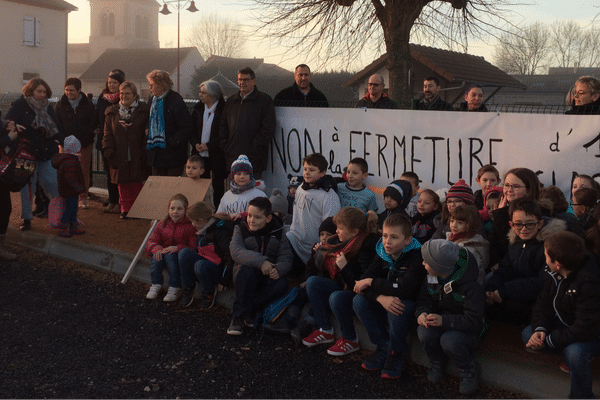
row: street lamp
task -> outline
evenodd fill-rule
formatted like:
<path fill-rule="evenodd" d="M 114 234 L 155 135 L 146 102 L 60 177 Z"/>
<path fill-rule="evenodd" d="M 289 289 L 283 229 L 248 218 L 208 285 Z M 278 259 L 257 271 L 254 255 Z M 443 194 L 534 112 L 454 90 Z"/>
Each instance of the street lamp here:
<path fill-rule="evenodd" d="M 163 0 L 164 4 L 162 10 L 158 12 L 164 15 L 171 14 L 167 6 L 167 4 L 173 3 L 177 10 L 178 17 L 177 24 L 178 22 L 177 29 L 177 87 L 177 92 L 180 93 L 180 10 L 186 6 L 189 2 L 190 6 L 186 10 L 190 12 L 195 12 L 199 11 L 196 7 L 194 1 L 190 1 L 186 0 L 183 1 L 179 0 Z"/>

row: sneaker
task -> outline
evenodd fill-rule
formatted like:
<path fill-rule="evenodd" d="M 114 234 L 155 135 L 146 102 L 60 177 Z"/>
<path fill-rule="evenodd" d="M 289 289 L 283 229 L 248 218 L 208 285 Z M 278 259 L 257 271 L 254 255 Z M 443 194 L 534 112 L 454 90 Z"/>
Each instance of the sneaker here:
<path fill-rule="evenodd" d="M 385 364 L 387 357 L 387 348 L 382 347 L 378 346 L 371 356 L 363 361 L 361 367 L 366 370 L 373 371 L 382 369 Z"/>
<path fill-rule="evenodd" d="M 69 230 L 64 228 L 60 228 L 57 234 L 59 237 L 68 238 L 72 237 L 72 236 Z"/>
<path fill-rule="evenodd" d="M 298 346 L 302 345 L 302 339 L 311 333 L 314 329 L 313 325 L 304 320 L 302 320 L 296 327 L 291 330 L 290 334 L 294 343 Z"/>
<path fill-rule="evenodd" d="M 334 356 L 342 356 L 356 351 L 360 349 L 360 345 L 358 341 L 351 341 L 344 338 L 340 337 L 335 343 L 334 345 L 330 347 L 327 351 L 328 354 Z"/>
<path fill-rule="evenodd" d="M 308 336 L 303 339 L 302 343 L 308 347 L 312 347 L 319 344 L 330 343 L 335 341 L 335 333 L 327 333 L 320 329 L 316 329 Z"/>
<path fill-rule="evenodd" d="M 75 225 L 70 227 L 70 234 L 73 235 L 80 235 L 85 234 L 85 230 L 84 230 L 79 226 L 81 225 Z"/>
<path fill-rule="evenodd" d="M 470 395 L 474 393 L 477 389 L 478 385 L 479 373 L 479 364 L 474 361 L 469 368 L 463 370 L 459 370 L 461 379 L 459 387 L 459 393 L 466 395 Z"/>
<path fill-rule="evenodd" d="M 164 297 L 163 301 L 168 302 L 172 302 L 176 301 L 180 297 L 182 293 L 182 289 L 181 288 L 173 287 L 169 287 L 167 295 Z"/>
<path fill-rule="evenodd" d="M 214 304 L 216 299 L 216 288 L 213 294 L 206 294 L 202 293 L 202 297 L 200 307 L 202 310 L 206 310 L 211 308 Z"/>
<path fill-rule="evenodd" d="M 183 288 L 182 295 L 182 306 L 185 307 L 189 307 L 192 303 L 194 299 L 194 294 L 196 289 L 196 285 L 192 288 Z"/>
<path fill-rule="evenodd" d="M 274 323 L 268 323 L 264 325 L 264 330 L 272 333 L 285 334 L 290 334 L 292 325 L 291 321 L 283 317 L 279 317 Z"/>
<path fill-rule="evenodd" d="M 237 336 L 242 334 L 243 330 L 243 326 L 242 319 L 239 317 L 233 316 L 231 320 L 230 324 L 227 330 L 227 334 Z"/>
<path fill-rule="evenodd" d="M 400 377 L 405 366 L 405 357 L 397 352 L 392 351 L 388 353 L 384 366 L 383 366 L 381 374 L 381 378 L 390 379 L 396 379 Z"/>
<path fill-rule="evenodd" d="M 249 315 L 248 315 L 243 318 L 243 322 L 245 326 L 250 328 L 254 328 L 254 322 L 255 318 Z"/>
<path fill-rule="evenodd" d="M 428 381 L 432 383 L 437 383 L 441 382 L 444 378 L 445 372 L 445 367 L 443 363 L 437 362 L 431 362 L 431 366 L 427 376 Z"/>
<path fill-rule="evenodd" d="M 563 372 L 569 374 L 570 374 L 570 371 L 568 366 L 565 361 L 562 361 L 559 366 L 559 369 Z"/>
<path fill-rule="evenodd" d="M 22 231 L 27 231 L 31 229 L 31 220 L 23 220 L 19 228 Z"/>
<path fill-rule="evenodd" d="M 153 300 L 157 298 L 162 286 L 163 285 L 157 284 L 152 284 L 146 296 L 147 299 L 149 299 Z"/>

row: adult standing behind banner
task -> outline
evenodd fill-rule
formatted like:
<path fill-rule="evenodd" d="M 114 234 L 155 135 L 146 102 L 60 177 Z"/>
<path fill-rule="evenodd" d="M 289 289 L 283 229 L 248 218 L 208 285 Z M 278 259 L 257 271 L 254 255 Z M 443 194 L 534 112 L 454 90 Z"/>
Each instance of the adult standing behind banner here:
<path fill-rule="evenodd" d="M 483 103 L 483 97 L 484 93 L 482 87 L 479 85 L 472 85 L 465 91 L 464 100 L 461 104 L 459 110 L 462 111 L 487 112 L 488 111 L 487 107 Z"/>
<path fill-rule="evenodd" d="M 575 82 L 575 86 L 570 93 L 574 104 L 571 109 L 564 113 L 567 114 L 600 114 L 600 81 L 594 77 L 590 76 L 582 76 Z"/>
<path fill-rule="evenodd" d="M 200 102 L 195 106 L 192 112 L 193 128 L 193 132 L 190 138 L 190 143 L 193 147 L 192 153 L 198 153 L 204 160 L 205 173 L 200 177 L 210 179 L 212 174 L 212 184 L 214 191 L 214 209 L 217 209 L 225 190 L 224 182 L 227 176 L 225 162 L 225 156 L 219 142 L 219 133 L 220 121 L 225 104 L 221 85 L 217 81 L 209 80 L 200 84 L 199 88 Z"/>
<path fill-rule="evenodd" d="M 65 137 L 60 127 L 54 108 L 50 105 L 48 100 L 52 95 L 52 91 L 46 82 L 40 78 L 33 78 L 22 88 L 23 96 L 16 100 L 6 115 L 6 119 L 26 128 L 20 135 L 31 142 L 29 152 L 36 158 L 36 168 L 30 183 L 21 190 L 21 216 L 23 220 L 20 229 L 26 231 L 31 229 L 32 211 L 32 196 L 35 191 L 38 179 L 47 196 L 51 199 L 59 196 L 56 170 L 51 165 L 51 156 L 59 151 L 59 147 L 63 142 Z"/>
<path fill-rule="evenodd" d="M 301 64 L 296 67 L 294 77 L 295 81 L 293 85 L 282 90 L 275 96 L 274 103 L 277 106 L 308 107 L 328 107 L 329 105 L 326 96 L 311 83 L 312 74 L 309 67 L 305 64 Z"/>
<path fill-rule="evenodd" d="M 11 197 L 11 193 L 8 187 L 0 184 L 0 259 L 7 261 L 15 260 L 18 257 L 14 254 L 9 252 L 5 248 L 6 233 L 12 210 Z M 4 148 L 11 145 L 17 137 L 18 134 L 14 122 L 4 120 L 0 120 L 0 148 Z"/>
<path fill-rule="evenodd" d="M 91 160 L 94 138 L 94 130 L 97 124 L 97 118 L 95 106 L 81 90 L 82 84 L 80 80 L 72 77 L 67 79 L 64 85 L 64 94 L 60 100 L 55 105 L 55 110 L 58 120 L 61 125 L 66 136 L 73 135 L 78 139 L 81 145 L 81 156 L 80 160 L 85 184 L 86 192 L 79 196 L 79 206 L 83 208 L 89 208 L 87 191 L 89 187 Z"/>
<path fill-rule="evenodd" d="M 126 81 L 120 85 L 120 102 L 112 106 L 106 110 L 105 129 L 102 143 L 104 155 L 109 162 L 112 168 L 116 169 L 120 203 L 121 218 L 126 219 L 129 211 L 143 187 L 142 183 L 148 176 L 148 168 L 146 158 L 146 129 L 149 119 L 149 106 L 145 103 L 140 102 L 136 85 L 132 82 Z"/>
<path fill-rule="evenodd" d="M 389 98 L 384 91 L 385 87 L 384 78 L 379 74 L 373 74 L 368 81 L 368 93 L 360 100 L 356 103 L 355 108 L 367 108 L 390 109 L 397 109 L 397 104 Z"/>
<path fill-rule="evenodd" d="M 261 173 L 267 169 L 268 147 L 274 135 L 276 123 L 274 104 L 270 96 L 258 90 L 256 86 L 256 75 L 251 68 L 247 67 L 238 71 L 238 78 L 239 92 L 227 99 L 220 125 L 220 142 L 226 158 L 225 162 L 228 167 L 242 154 L 247 155 L 253 168 L 255 178 L 261 178 Z"/>
<path fill-rule="evenodd" d="M 152 96 L 149 101 L 151 105 L 150 112 L 149 129 L 146 148 L 148 164 L 152 167 L 152 174 L 156 176 L 182 176 L 183 168 L 187 160 L 187 145 L 192 132 L 192 119 L 180 94 L 172 90 L 173 83 L 168 72 L 160 70 L 154 70 L 146 76 Z"/>
<path fill-rule="evenodd" d="M 119 102 L 119 85 L 125 81 L 125 75 L 120 69 L 115 69 L 110 72 L 103 90 L 97 101 L 98 125 L 96 149 L 102 152 L 102 140 L 104 131 L 105 117 L 105 113 L 106 109 Z M 103 164 L 107 179 L 108 197 L 108 203 L 103 212 L 110 213 L 119 213 L 119 197 L 117 184 L 112 182 L 110 174 L 110 164 L 103 155 Z"/>

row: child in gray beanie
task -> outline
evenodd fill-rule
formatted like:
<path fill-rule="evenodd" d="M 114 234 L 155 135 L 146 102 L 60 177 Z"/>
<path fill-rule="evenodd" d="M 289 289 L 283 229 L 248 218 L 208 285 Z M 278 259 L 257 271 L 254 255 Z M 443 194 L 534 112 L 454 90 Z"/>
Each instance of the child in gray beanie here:
<path fill-rule="evenodd" d="M 431 367 L 427 379 L 433 383 L 440 382 L 444 377 L 445 360 L 448 354 L 460 370 L 461 380 L 459 390 L 461 394 L 471 395 L 478 388 L 479 366 L 474 357 L 473 352 L 478 345 L 484 324 L 485 294 L 483 287 L 477 280 L 479 273 L 476 259 L 467 249 L 447 240 L 437 239 L 426 242 L 421 249 L 423 263 L 428 275 L 417 301 L 415 314 L 419 325 L 417 330 L 418 336 L 430 361 Z"/>

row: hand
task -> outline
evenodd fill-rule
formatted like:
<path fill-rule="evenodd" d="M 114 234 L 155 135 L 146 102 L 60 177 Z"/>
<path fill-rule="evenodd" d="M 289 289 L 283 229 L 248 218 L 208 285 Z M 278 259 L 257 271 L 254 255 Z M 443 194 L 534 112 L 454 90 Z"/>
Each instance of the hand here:
<path fill-rule="evenodd" d="M 162 249 L 158 250 L 155 250 L 153 253 L 153 258 L 157 261 L 161 261 L 162 259 Z"/>
<path fill-rule="evenodd" d="M 341 253 L 336 257 L 336 265 L 338 268 L 338 269 L 342 270 L 347 264 L 348 263 L 346 258 L 343 252 L 339 252 Z"/>
<path fill-rule="evenodd" d="M 355 282 L 354 288 L 354 292 L 357 293 L 361 293 L 367 288 L 371 286 L 373 278 L 366 278 Z"/>
<path fill-rule="evenodd" d="M 418 317 L 417 322 L 418 324 L 427 328 L 428 327 L 426 318 L 428 314 L 427 313 L 423 313 Z"/>
<path fill-rule="evenodd" d="M 275 280 L 279 279 L 280 275 L 278 270 L 277 269 L 273 267 L 270 272 L 269 274 L 269 278 L 273 280 Z"/>
<path fill-rule="evenodd" d="M 271 269 L 273 268 L 273 264 L 272 263 L 268 261 L 264 261 L 261 265 L 261 267 L 260 268 L 262 273 L 267 276 L 270 275 Z"/>
<path fill-rule="evenodd" d="M 490 305 L 494 304 L 493 294 L 494 293 L 490 291 L 486 291 L 486 304 Z"/>
<path fill-rule="evenodd" d="M 218 284 L 217 286 L 217 290 L 220 292 L 226 290 L 226 286 L 222 285 L 223 284 Z"/>
<path fill-rule="evenodd" d="M 306 281 L 302 282 L 299 286 L 301 287 L 299 288 L 305 288 L 306 286 Z"/>
<path fill-rule="evenodd" d="M 544 348 L 545 346 L 545 341 L 546 333 L 544 332 L 538 331 L 533 333 L 528 342 L 525 346 L 535 350 L 540 350 Z"/>
<path fill-rule="evenodd" d="M 203 143 L 199 145 L 200 149 L 198 150 L 201 152 L 208 151 L 208 147 L 207 147 L 206 143 Z"/>
<path fill-rule="evenodd" d="M 401 300 L 397 297 L 381 295 L 377 296 L 377 301 L 389 312 L 396 316 L 404 313 L 405 307 Z"/>
<path fill-rule="evenodd" d="M 499 264 L 497 263 L 493 265 L 490 269 L 492 271 L 494 271 L 498 269 L 499 268 Z"/>
<path fill-rule="evenodd" d="M 508 204 L 508 202 L 505 196 L 503 194 L 500 199 L 500 201 L 497 206 L 497 209 L 503 208 L 507 206 Z"/>
<path fill-rule="evenodd" d="M 163 248 L 162 253 L 165 254 L 169 253 L 170 254 L 176 252 L 177 252 L 177 246 L 170 246 L 166 248 Z"/>
<path fill-rule="evenodd" d="M 233 220 L 235 220 L 241 218 L 241 214 L 239 213 L 233 213 L 235 214 L 230 214 L 230 218 Z"/>
<path fill-rule="evenodd" d="M 195 148 L 198 152 L 202 152 L 203 150 L 202 151 L 202 146 L 201 144 L 197 144 L 196 143 Z"/>
<path fill-rule="evenodd" d="M 17 137 L 18 136 L 18 132 L 14 129 L 10 129 L 8 135 L 10 139 L 14 141 Z"/>
<path fill-rule="evenodd" d="M 322 246 L 322 244 L 320 241 L 316 243 L 313 247 L 313 251 L 317 252 L 316 251 Z"/>
<path fill-rule="evenodd" d="M 425 317 L 426 325 L 428 327 L 432 326 L 435 327 L 441 327 L 442 325 L 442 316 L 438 314 L 429 314 Z"/>
<path fill-rule="evenodd" d="M 16 129 L 14 121 L 12 121 L 8 120 L 6 126 L 5 125 L 6 130 L 11 131 L 15 130 Z"/>
<path fill-rule="evenodd" d="M 496 291 L 492 292 L 492 295 L 494 302 L 498 303 L 502 303 L 502 299 L 499 294 L 498 290 L 494 290 Z"/>

